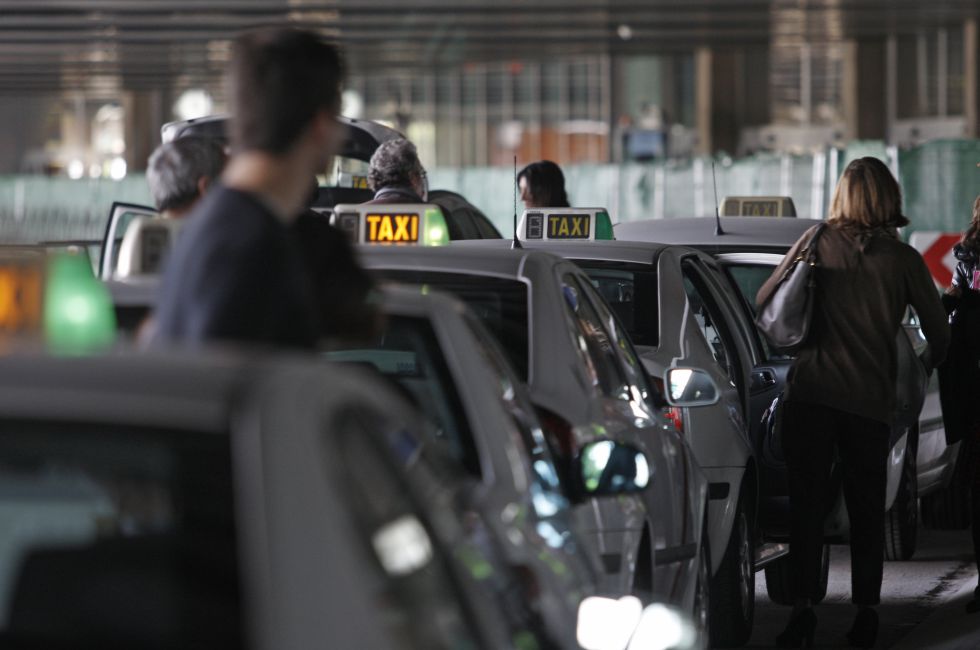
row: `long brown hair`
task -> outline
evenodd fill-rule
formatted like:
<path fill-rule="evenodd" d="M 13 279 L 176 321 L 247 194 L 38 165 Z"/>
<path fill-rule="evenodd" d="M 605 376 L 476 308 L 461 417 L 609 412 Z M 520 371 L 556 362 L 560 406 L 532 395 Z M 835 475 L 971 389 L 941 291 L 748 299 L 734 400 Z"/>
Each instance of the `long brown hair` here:
<path fill-rule="evenodd" d="M 980 251 L 980 195 L 978 195 L 974 201 L 971 222 L 963 237 L 962 243 L 964 247 L 972 249 L 976 251 Z"/>
<path fill-rule="evenodd" d="M 910 222 L 901 212 L 902 200 L 900 187 L 886 165 L 878 159 L 864 156 L 849 163 L 838 182 L 833 196 L 827 221 L 843 229 L 857 233 L 891 229 L 906 225 Z"/>

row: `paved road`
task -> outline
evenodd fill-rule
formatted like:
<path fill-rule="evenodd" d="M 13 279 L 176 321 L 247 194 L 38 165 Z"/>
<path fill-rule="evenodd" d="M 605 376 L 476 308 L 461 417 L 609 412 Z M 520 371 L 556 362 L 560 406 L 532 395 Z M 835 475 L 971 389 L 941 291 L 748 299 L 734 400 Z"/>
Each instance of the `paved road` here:
<path fill-rule="evenodd" d="M 977 583 L 977 573 L 973 562 L 969 531 L 944 532 L 920 531 L 920 543 L 916 554 L 910 562 L 889 562 L 885 564 L 882 603 L 879 612 L 881 625 L 877 647 L 899 650 L 980 650 L 980 614 L 966 615 L 963 608 Z M 814 645 L 820 648 L 847 647 L 845 636 L 856 611 L 850 603 L 850 562 L 847 547 L 835 545 L 832 549 L 830 579 L 827 598 L 815 611 L 819 621 Z M 788 619 L 789 609 L 774 605 L 767 597 L 762 572 L 757 575 L 756 625 L 748 648 L 772 648 L 776 637 Z"/>

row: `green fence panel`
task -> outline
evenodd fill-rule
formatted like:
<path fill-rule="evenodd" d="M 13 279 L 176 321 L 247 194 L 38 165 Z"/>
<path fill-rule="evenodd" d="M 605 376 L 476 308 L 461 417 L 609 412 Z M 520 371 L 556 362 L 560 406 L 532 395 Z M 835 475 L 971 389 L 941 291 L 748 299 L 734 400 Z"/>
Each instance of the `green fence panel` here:
<path fill-rule="evenodd" d="M 980 170 L 976 167 L 980 159 L 980 141 L 972 140 L 933 141 L 916 148 L 901 152 L 899 156 L 899 173 L 904 192 L 905 212 L 912 222 L 911 229 L 953 232 L 964 231 L 970 220 L 974 199 L 980 191 Z"/>

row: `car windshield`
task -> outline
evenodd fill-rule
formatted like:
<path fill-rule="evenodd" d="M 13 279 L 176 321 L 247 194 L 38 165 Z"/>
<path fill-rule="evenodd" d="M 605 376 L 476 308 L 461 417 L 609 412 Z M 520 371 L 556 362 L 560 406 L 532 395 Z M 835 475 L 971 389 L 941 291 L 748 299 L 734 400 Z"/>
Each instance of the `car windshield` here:
<path fill-rule="evenodd" d="M 467 304 L 483 324 L 498 340 L 507 354 L 509 360 L 522 379 L 526 381 L 529 375 L 529 335 L 528 288 L 523 282 L 512 279 L 454 273 L 397 269 L 384 269 L 377 272 L 384 278 L 397 282 L 421 285 L 453 294 Z"/>
<path fill-rule="evenodd" d="M 32 647 L 117 647 L 122 638 L 132 647 L 187 647 L 201 642 L 210 647 L 241 647 L 242 640 L 228 436 L 172 431 L 126 426 L 2 421 L 0 431 L 0 636 L 26 642 Z"/>
<path fill-rule="evenodd" d="M 659 329 L 657 273 L 652 266 L 590 260 L 576 260 L 577 264 L 585 271 L 595 289 L 599 292 L 628 333 L 634 344 L 654 347 L 659 344 Z"/>

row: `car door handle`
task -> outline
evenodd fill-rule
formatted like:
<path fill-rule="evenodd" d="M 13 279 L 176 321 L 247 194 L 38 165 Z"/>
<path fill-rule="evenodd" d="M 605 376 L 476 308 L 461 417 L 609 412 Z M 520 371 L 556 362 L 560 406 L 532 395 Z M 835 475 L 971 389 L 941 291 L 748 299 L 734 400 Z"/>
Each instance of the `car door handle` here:
<path fill-rule="evenodd" d="M 767 369 L 761 370 L 753 371 L 751 377 L 751 390 L 754 392 L 761 392 L 769 389 L 775 386 L 777 382 L 775 374 L 773 371 Z"/>

